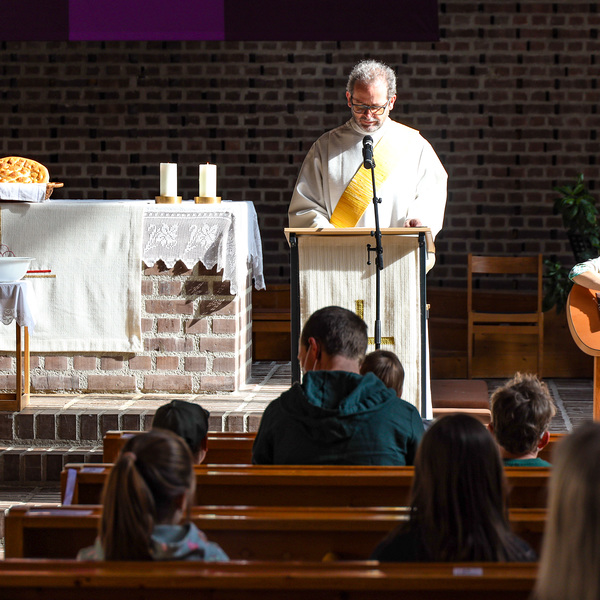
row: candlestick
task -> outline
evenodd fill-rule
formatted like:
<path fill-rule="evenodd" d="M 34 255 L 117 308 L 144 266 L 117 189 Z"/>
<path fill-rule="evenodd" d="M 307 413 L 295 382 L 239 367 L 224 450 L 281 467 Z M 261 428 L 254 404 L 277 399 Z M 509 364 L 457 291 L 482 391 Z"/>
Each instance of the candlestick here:
<path fill-rule="evenodd" d="M 207 164 L 203 165 L 199 165 L 199 197 L 216 197 L 217 191 L 217 166 L 212 164 Z"/>
<path fill-rule="evenodd" d="M 177 164 L 173 163 L 160 163 L 160 195 L 167 197 L 177 197 Z"/>
<path fill-rule="evenodd" d="M 155 202 L 158 203 L 170 204 L 181 203 L 182 197 L 177 195 L 177 164 L 173 163 L 160 163 L 160 195 L 155 197 Z"/>

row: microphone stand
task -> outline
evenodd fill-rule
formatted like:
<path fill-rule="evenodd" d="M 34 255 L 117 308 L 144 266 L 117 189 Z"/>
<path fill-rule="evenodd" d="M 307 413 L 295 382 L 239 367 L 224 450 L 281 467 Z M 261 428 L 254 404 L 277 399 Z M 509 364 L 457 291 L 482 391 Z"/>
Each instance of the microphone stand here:
<path fill-rule="evenodd" d="M 376 192 L 375 169 L 375 162 L 372 158 L 370 161 L 365 161 L 364 167 L 370 169 L 372 176 L 373 202 L 375 222 L 375 231 L 371 231 L 371 236 L 375 238 L 375 248 L 371 244 L 367 244 L 367 264 L 371 266 L 371 253 L 374 252 L 376 256 L 376 312 L 374 336 L 375 348 L 380 350 L 381 344 L 381 272 L 383 269 L 383 258 L 382 235 L 379 220 L 379 214 L 378 205 L 382 202 L 381 198 L 378 198 Z"/>

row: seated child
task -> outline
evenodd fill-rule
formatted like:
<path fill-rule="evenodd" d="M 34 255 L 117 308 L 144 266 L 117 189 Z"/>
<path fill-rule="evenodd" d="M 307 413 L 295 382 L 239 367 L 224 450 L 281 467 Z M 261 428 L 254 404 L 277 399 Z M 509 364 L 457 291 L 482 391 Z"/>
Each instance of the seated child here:
<path fill-rule="evenodd" d="M 200 463 L 204 460 L 207 450 L 207 440 L 209 412 L 197 404 L 181 400 L 174 400 L 169 403 L 159 407 L 153 417 L 152 428 L 158 428 L 172 431 L 184 439 L 189 446 L 196 464 Z"/>
<path fill-rule="evenodd" d="M 80 550 L 78 560 L 176 560 L 225 561 L 229 558 L 217 544 L 207 541 L 205 535 L 191 522 L 180 523 L 185 514 L 189 520 L 189 511 L 195 492 L 195 477 L 191 452 L 186 443 L 171 431 L 157 429 L 136 435 L 128 440 L 110 472 L 103 491 L 100 530 L 94 546 Z"/>
<path fill-rule="evenodd" d="M 401 525 L 379 544 L 370 558 L 384 562 L 477 562 L 534 561 L 537 557 L 528 544 L 512 533 L 506 517 L 506 481 L 498 448 L 493 438 L 479 421 L 467 414 L 453 414 L 436 419 L 425 433 L 417 450 L 411 495 L 409 520 Z"/>
<path fill-rule="evenodd" d="M 360 366 L 360 374 L 363 375 L 368 372 L 372 372 L 389 388 L 395 390 L 398 397 L 401 398 L 402 394 L 405 373 L 402 365 L 398 357 L 393 352 L 384 350 L 376 350 L 366 355 Z"/>
<path fill-rule="evenodd" d="M 538 452 L 548 443 L 550 422 L 556 413 L 556 409 L 546 384 L 538 379 L 536 375 L 517 373 L 513 378 L 491 395 L 491 410 L 492 416 L 489 428 L 498 443 L 505 466 L 552 466 L 548 462 L 538 457 Z"/>

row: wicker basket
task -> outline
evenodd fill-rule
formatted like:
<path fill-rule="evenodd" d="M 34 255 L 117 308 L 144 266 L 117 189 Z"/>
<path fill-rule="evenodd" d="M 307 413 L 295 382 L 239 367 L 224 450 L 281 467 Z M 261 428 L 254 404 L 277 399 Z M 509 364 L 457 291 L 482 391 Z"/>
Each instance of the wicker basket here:
<path fill-rule="evenodd" d="M 52 193 L 55 188 L 59 188 L 64 186 L 64 183 L 54 182 L 50 183 L 47 183 L 46 185 L 45 200 L 48 200 Z"/>

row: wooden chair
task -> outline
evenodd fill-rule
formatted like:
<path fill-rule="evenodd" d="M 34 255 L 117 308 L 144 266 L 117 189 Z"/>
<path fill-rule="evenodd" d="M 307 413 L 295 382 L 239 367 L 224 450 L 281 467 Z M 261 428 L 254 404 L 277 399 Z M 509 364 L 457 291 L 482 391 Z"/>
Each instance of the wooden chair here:
<path fill-rule="evenodd" d="M 483 256 L 468 254 L 468 297 L 467 301 L 468 319 L 468 351 L 467 364 L 468 378 L 472 378 L 472 365 L 474 350 L 474 336 L 478 334 L 537 335 L 537 374 L 541 379 L 543 367 L 543 323 L 542 300 L 543 267 L 542 255 L 513 257 L 499 256 Z M 473 274 L 477 275 L 488 274 L 528 274 L 537 275 L 537 309 L 533 312 L 481 312 L 473 310 Z"/>

